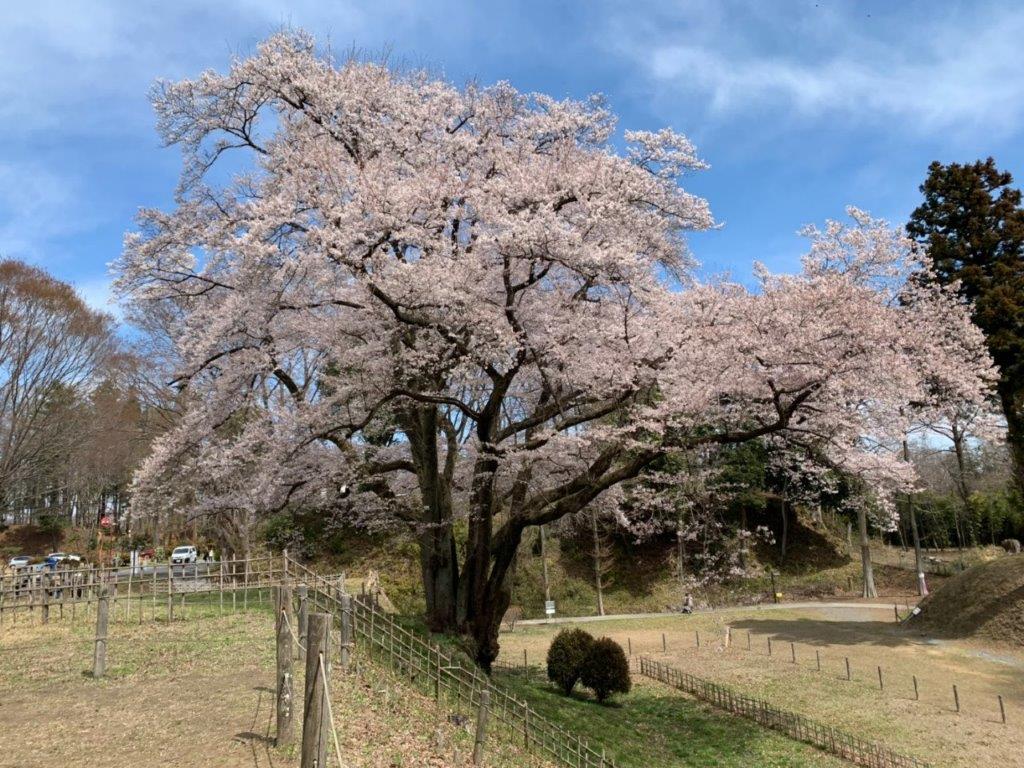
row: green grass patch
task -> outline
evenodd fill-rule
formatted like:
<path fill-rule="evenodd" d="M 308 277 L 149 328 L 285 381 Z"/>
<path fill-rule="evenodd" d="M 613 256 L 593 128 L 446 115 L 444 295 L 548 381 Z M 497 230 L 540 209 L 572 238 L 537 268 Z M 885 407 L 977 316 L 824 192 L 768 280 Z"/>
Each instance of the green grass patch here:
<path fill-rule="evenodd" d="M 797 768 L 803 766 L 838 766 L 844 764 L 808 746 L 791 740 L 739 718 L 720 713 L 696 701 L 674 694 L 658 685 L 636 678 L 631 694 L 616 697 L 611 705 L 600 705 L 580 692 L 567 698 L 553 686 L 511 675 L 501 675 L 497 681 L 528 702 L 541 715 L 578 733 L 594 747 L 604 749 L 620 768 L 651 768 L 655 766 L 714 766 L 722 768 L 760 766 Z"/>

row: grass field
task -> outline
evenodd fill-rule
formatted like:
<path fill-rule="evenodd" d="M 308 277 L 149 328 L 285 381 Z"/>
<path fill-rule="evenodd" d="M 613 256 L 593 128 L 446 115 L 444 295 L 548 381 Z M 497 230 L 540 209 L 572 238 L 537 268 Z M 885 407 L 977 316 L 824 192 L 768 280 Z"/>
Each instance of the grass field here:
<path fill-rule="evenodd" d="M 92 624 L 84 618 L 41 624 L 5 622 L 0 636 L 0 767 L 32 768 L 57 765 L 163 767 L 167 765 L 294 768 L 298 763 L 295 747 L 274 748 L 274 646 L 271 614 L 258 610 L 220 616 L 215 605 L 191 606 L 186 621 L 112 622 L 110 630 L 107 677 L 97 681 L 88 676 L 92 655 Z M 360 665 L 360 672 L 343 678 L 336 670 L 332 683 L 332 706 L 345 766 L 467 766 L 473 740 L 468 725 L 451 723 L 452 708 L 437 705 L 370 665 Z M 501 768 L 541 764 L 498 738 L 488 742 L 488 764 Z M 301 712 L 296 712 L 296 734 L 301 733 Z M 297 690 L 301 691 L 302 675 L 298 673 Z"/>
<path fill-rule="evenodd" d="M 989 761 L 1001 765 L 1018 765 L 1024 746 L 1024 651 L 1011 648 L 992 649 L 969 643 L 933 642 L 898 629 L 891 610 L 817 608 L 796 610 L 743 609 L 685 616 L 599 621 L 579 625 L 596 635 L 610 636 L 627 647 L 691 673 L 766 699 L 779 707 L 798 712 L 940 765 L 975 766 Z M 519 625 L 514 632 L 501 635 L 502 660 L 521 664 L 525 648 L 529 663 L 542 664 L 549 640 L 560 627 L 551 625 Z M 1001 724 L 996 694 L 1003 695 L 1009 724 Z M 962 711 L 955 713 L 952 684 L 958 685 Z M 725 626 L 732 627 L 732 647 L 724 648 Z M 918 676 L 920 701 L 914 700 L 912 674 Z M 851 660 L 852 680 L 847 682 L 844 659 Z M 879 689 L 877 666 L 882 666 L 884 690 Z M 768 657 L 767 640 L 772 637 L 773 655 Z M 817 670 L 816 650 L 822 659 L 822 671 Z M 751 650 L 747 651 L 747 631 L 751 633 Z M 697 631 L 701 633 L 701 648 L 697 648 Z M 798 662 L 791 663 L 793 648 Z"/>
<path fill-rule="evenodd" d="M 583 695 L 566 697 L 549 685 L 526 682 L 523 678 L 502 675 L 499 680 L 509 685 L 536 710 L 553 720 L 569 724 L 588 741 L 605 745 L 609 756 L 622 768 L 646 768 L 680 766 L 713 766 L 717 768 L 778 767 L 800 768 L 805 767 L 838 768 L 846 763 L 736 717 L 729 716 L 692 700 L 677 696 L 658 684 L 634 676 L 633 689 L 628 695 L 616 698 L 611 705 L 603 706 Z"/>

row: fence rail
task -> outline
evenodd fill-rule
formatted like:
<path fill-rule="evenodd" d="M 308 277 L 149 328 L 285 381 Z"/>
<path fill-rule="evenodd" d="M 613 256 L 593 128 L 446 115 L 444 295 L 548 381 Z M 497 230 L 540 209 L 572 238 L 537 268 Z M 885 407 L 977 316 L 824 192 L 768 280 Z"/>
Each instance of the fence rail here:
<path fill-rule="evenodd" d="M 489 710 L 492 718 L 501 726 L 508 737 L 521 743 L 525 749 L 547 760 L 568 768 L 615 768 L 614 760 L 575 734 L 545 718 L 509 692 L 498 686 L 471 662 L 431 644 L 420 635 L 404 627 L 377 606 L 373 595 L 360 595 L 351 600 L 351 617 L 355 640 L 364 647 L 369 657 L 390 665 L 393 671 L 407 678 L 415 685 L 439 699 L 443 695 L 456 702 L 474 708 L 479 707 L 483 691 L 489 692 Z M 309 599 L 318 610 L 333 614 L 336 621 L 341 622 L 343 585 L 336 581 L 325 579 L 289 558 L 286 566 L 299 582 L 305 582 L 309 589 Z"/>
<path fill-rule="evenodd" d="M 62 618 L 66 609 L 74 616 L 78 607 L 92 608 L 97 603 L 101 590 L 106 589 L 113 606 L 126 611 L 137 611 L 141 621 L 143 608 L 148 604 L 154 614 L 159 609 L 172 618 L 176 606 L 183 605 L 187 596 L 218 596 L 222 608 L 226 599 L 231 601 L 231 608 L 240 599 L 246 608 L 251 595 L 262 603 L 264 590 L 279 583 L 286 574 L 281 557 L 264 557 L 173 565 L 165 564 L 117 568 L 97 568 L 90 566 L 62 567 L 52 570 L 8 572 L 0 575 L 0 625 L 6 620 L 17 621 L 19 615 L 29 613 L 46 621 L 53 617 Z"/>
<path fill-rule="evenodd" d="M 929 768 L 928 764 L 913 757 L 901 754 L 874 742 L 868 741 L 795 713 L 778 709 L 766 701 L 739 693 L 725 686 L 705 680 L 646 657 L 640 657 L 638 667 L 640 674 L 688 693 L 699 699 L 731 713 L 739 715 L 798 740 L 811 744 L 829 753 L 866 768 Z"/>

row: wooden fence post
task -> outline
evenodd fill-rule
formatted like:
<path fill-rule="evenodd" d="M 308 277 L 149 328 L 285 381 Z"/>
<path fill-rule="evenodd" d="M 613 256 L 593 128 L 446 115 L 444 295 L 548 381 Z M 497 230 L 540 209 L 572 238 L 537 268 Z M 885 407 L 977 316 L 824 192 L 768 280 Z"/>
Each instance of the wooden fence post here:
<path fill-rule="evenodd" d="M 106 653 L 109 612 L 108 591 L 104 585 L 100 590 L 99 600 L 97 606 L 97 619 L 94 650 L 93 671 L 93 678 L 99 678 L 105 674 L 106 664 Z"/>
<path fill-rule="evenodd" d="M 960 701 L 957 687 L 955 684 L 952 686 L 955 706 L 955 710 L 958 714 L 961 710 L 960 705 Z"/>
<path fill-rule="evenodd" d="M 301 585 L 296 588 L 298 599 L 298 632 L 297 630 L 299 649 L 298 659 L 304 659 L 307 646 L 307 629 L 309 612 L 308 605 L 308 586 Z"/>
<path fill-rule="evenodd" d="M 848 681 L 852 679 L 851 674 L 850 662 L 848 657 L 844 657 L 845 659 L 846 673 L 846 678 Z"/>
<path fill-rule="evenodd" d="M 524 741 L 524 748 L 529 750 L 530 744 L 530 723 L 529 719 L 530 713 L 528 702 L 524 700 L 522 704 L 523 711 L 522 715 L 523 719 Z M 1002 707 L 1002 701 L 1000 696 L 1000 704 Z"/>
<path fill-rule="evenodd" d="M 47 624 L 49 620 L 50 584 L 50 575 L 43 572 L 41 579 L 42 595 L 41 618 L 42 624 Z"/>
<path fill-rule="evenodd" d="M 795 643 L 791 641 L 790 646 L 791 644 L 791 662 L 796 665 Z"/>
<path fill-rule="evenodd" d="M 486 737 L 487 724 L 490 702 L 490 694 L 489 689 L 485 688 L 480 692 L 480 700 L 477 715 L 473 754 L 473 766 L 482 766 L 484 763 L 484 748 Z"/>
<path fill-rule="evenodd" d="M 167 593 L 167 620 L 169 624 L 173 619 L 173 564 L 168 564 L 167 569 L 168 578 Z"/>
<path fill-rule="evenodd" d="M 1001 716 L 1001 720 L 1004 725 L 1006 724 L 1006 716 L 1003 698 L 1001 695 L 997 695 L 998 702 Z"/>
<path fill-rule="evenodd" d="M 919 701 L 919 696 L 918 681 L 915 675 L 912 676 L 915 696 L 915 701 Z"/>
<path fill-rule="evenodd" d="M 330 618 L 327 614 L 313 613 L 307 616 L 308 624 L 306 662 L 302 743 L 301 748 L 301 768 L 325 768 L 330 725 L 324 717 L 328 687 L 329 659 L 329 634 Z"/>
<path fill-rule="evenodd" d="M 291 633 L 287 623 L 287 615 L 284 602 L 287 587 L 277 587 L 273 590 L 275 599 L 277 684 L 276 689 L 276 734 L 275 745 L 280 747 L 291 742 L 293 737 L 292 709 L 293 697 L 292 642 Z"/>
<path fill-rule="evenodd" d="M 434 696 L 436 702 L 440 699 L 441 679 L 441 649 L 440 645 L 435 645 L 435 652 L 436 650 L 434 673 Z"/>
<path fill-rule="evenodd" d="M 350 595 L 343 593 L 340 596 L 341 609 L 340 624 L 340 660 L 342 672 L 347 673 L 349 669 L 352 640 L 352 600 Z"/>

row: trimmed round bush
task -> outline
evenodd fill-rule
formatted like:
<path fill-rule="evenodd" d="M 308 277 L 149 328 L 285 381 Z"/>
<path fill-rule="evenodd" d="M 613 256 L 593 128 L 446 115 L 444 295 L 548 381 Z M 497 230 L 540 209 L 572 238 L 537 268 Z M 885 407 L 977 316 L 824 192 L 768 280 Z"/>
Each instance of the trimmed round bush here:
<path fill-rule="evenodd" d="M 573 689 L 576 683 L 580 679 L 582 670 L 595 639 L 583 629 L 563 629 L 554 638 L 547 652 L 547 678 L 556 684 L 568 695 Z"/>
<path fill-rule="evenodd" d="M 598 701 L 602 703 L 615 693 L 629 693 L 631 686 L 629 664 L 625 653 L 620 645 L 611 639 L 605 637 L 593 641 L 587 653 L 580 675 L 580 683 L 593 691 Z"/>

